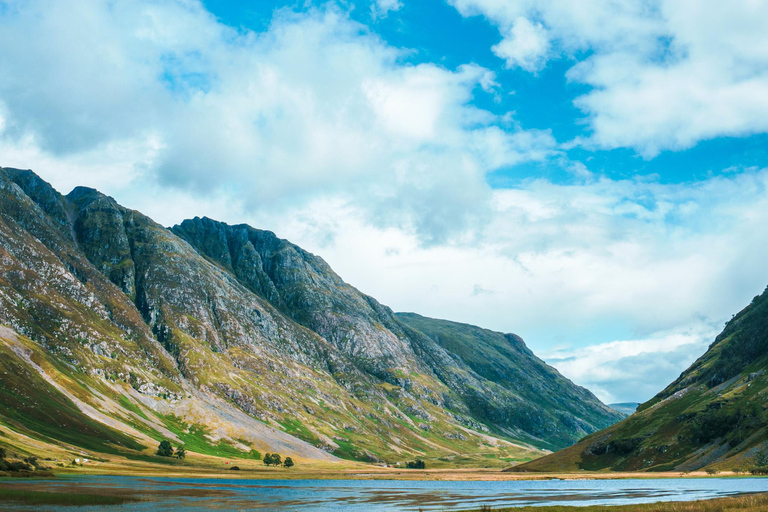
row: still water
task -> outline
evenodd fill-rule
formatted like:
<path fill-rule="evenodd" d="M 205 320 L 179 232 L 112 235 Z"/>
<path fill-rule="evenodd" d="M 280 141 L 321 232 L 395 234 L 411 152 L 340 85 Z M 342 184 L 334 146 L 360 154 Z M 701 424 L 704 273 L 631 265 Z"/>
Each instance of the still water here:
<path fill-rule="evenodd" d="M 83 491 L 138 496 L 145 501 L 112 507 L 77 507 L 78 511 L 113 509 L 128 512 L 171 511 L 191 512 L 214 511 L 316 511 L 320 512 L 343 511 L 383 512 L 387 511 L 446 510 L 450 511 L 490 505 L 494 507 L 556 504 L 563 505 L 620 504 L 691 500 L 768 491 L 768 478 L 704 478 L 670 479 L 503 481 L 483 482 L 332 480 L 235 480 L 92 476 L 51 480 L 14 482 L 14 488 L 31 488 L 61 491 L 76 487 Z M 37 510 L 41 508 L 13 506 L 13 510 Z M 47 507 L 46 510 L 72 510 L 72 507 Z M 0 510 L 11 506 L 0 503 Z"/>

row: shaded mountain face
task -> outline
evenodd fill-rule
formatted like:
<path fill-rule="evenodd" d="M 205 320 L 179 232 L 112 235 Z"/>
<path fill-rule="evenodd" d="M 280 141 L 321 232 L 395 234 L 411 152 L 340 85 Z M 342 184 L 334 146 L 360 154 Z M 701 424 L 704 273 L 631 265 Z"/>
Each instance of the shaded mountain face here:
<path fill-rule="evenodd" d="M 109 450 L 132 451 L 166 438 L 200 452 L 231 457 L 273 451 L 313 458 L 399 461 L 415 457 L 444 457 L 480 452 L 499 459 L 535 457 L 539 449 L 565 446 L 621 417 L 534 357 L 519 338 L 477 329 L 460 335 L 463 351 L 428 328 L 429 318 L 401 316 L 345 283 L 322 259 L 266 231 L 196 218 L 168 229 L 91 188 L 78 187 L 65 197 L 31 172 L 0 167 L 0 347 L 8 368 L 0 377 L 0 423 L 16 434 L 55 443 L 87 447 L 92 442 L 85 438 L 78 444 L 64 428 L 43 428 L 35 412 L 18 405 L 32 396 L 51 400 L 44 405 L 91 429 L 109 431 Z"/>
<path fill-rule="evenodd" d="M 452 381 L 449 376 L 446 381 L 455 393 L 461 397 L 475 415 L 512 436 L 535 435 L 539 442 L 554 447 L 570 444 L 572 439 L 581 437 L 597 429 L 611 425 L 624 416 L 605 406 L 588 390 L 574 385 L 554 369 L 535 356 L 518 336 L 496 332 L 465 324 L 428 318 L 412 313 L 398 313 L 397 317 L 406 325 L 426 335 L 448 353 L 453 361 L 460 361 L 468 366 L 476 380 L 470 382 Z M 451 363 L 444 367 L 438 366 L 438 374 L 449 374 Z"/>
<path fill-rule="evenodd" d="M 683 471 L 705 468 L 750 470 L 759 465 L 758 455 L 768 449 L 768 309 L 768 289 L 733 318 L 704 354 L 676 380 L 651 400 L 641 405 L 635 414 L 615 425 L 587 437 L 572 447 L 516 468 L 522 471 L 549 471 L 587 469 L 641 470 L 660 471 L 668 470 Z"/>

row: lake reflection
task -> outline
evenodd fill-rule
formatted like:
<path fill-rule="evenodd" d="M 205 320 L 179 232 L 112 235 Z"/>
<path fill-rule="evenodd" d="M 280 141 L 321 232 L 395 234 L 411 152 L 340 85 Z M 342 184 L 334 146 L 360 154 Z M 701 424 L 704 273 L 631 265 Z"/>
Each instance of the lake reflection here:
<path fill-rule="evenodd" d="M 455 510 L 490 505 L 494 507 L 555 504 L 566 505 L 613 504 L 692 500 L 768 491 L 768 478 L 736 478 L 672 479 L 501 481 L 486 482 L 476 481 L 465 482 L 354 480 L 238 480 L 155 478 L 104 476 L 13 482 L 14 488 L 47 489 L 61 491 L 74 488 L 82 492 L 114 493 L 137 496 L 146 501 L 111 507 L 77 507 L 81 511 L 111 508 L 126 512 L 167 511 L 198 512 L 208 510 L 236 511 L 243 510 L 266 511 L 359 511 L 374 512 L 413 510 Z M 36 510 L 40 508 L 12 506 L 13 510 Z M 50 507 L 45 510 L 72 510 L 68 507 Z M 1 504 L 0 509 L 11 508 Z"/>

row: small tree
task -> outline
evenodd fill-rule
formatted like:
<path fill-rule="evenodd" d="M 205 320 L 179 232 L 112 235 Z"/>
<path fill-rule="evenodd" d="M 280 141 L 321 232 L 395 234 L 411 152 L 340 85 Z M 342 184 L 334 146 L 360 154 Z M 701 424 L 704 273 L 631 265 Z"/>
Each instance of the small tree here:
<path fill-rule="evenodd" d="M 264 464 L 268 466 L 270 466 L 273 462 L 272 456 L 270 453 L 266 453 L 264 456 L 263 461 Z"/>
<path fill-rule="evenodd" d="M 177 459 L 185 459 L 186 453 L 185 447 L 182 445 L 178 447 L 177 447 L 175 455 Z"/>
<path fill-rule="evenodd" d="M 291 457 L 286 457 L 286 458 L 283 464 L 285 467 L 289 468 L 294 466 L 294 463 Z"/>
<path fill-rule="evenodd" d="M 157 455 L 164 457 L 173 457 L 173 448 L 169 441 L 164 440 L 160 442 L 157 452 Z"/>
<path fill-rule="evenodd" d="M 282 464 L 282 459 L 280 455 L 278 454 L 273 454 L 272 457 L 272 461 L 273 465 L 278 466 Z"/>

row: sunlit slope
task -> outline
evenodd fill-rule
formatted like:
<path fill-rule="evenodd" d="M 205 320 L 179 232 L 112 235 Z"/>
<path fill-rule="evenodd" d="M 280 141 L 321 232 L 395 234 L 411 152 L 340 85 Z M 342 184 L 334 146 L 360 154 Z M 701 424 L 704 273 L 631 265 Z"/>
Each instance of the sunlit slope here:
<path fill-rule="evenodd" d="M 751 469 L 756 465 L 755 458 L 758 452 L 768 447 L 766 412 L 768 398 L 768 293 L 763 293 L 730 321 L 705 354 L 700 358 L 675 381 L 626 420 L 600 432 L 591 435 L 572 447 L 516 468 L 523 471 L 602 470 L 692 470 L 708 467 L 716 469 Z"/>
<path fill-rule="evenodd" d="M 594 409 L 603 418 L 585 417 L 555 400 L 547 404 L 549 415 L 541 425 L 529 420 L 541 413 L 527 390 L 552 376 L 555 387 L 574 387 L 555 372 L 536 375 L 520 371 L 503 386 L 484 375 L 476 361 L 464 360 L 423 332 L 402 322 L 386 307 L 345 283 L 323 260 L 268 232 L 245 226 L 230 226 L 207 219 L 193 219 L 169 230 L 93 189 L 78 187 L 65 197 L 30 171 L 0 168 L 0 323 L 8 328 L 5 342 L 25 345 L 46 368 L 44 381 L 60 383 L 56 389 L 86 416 L 151 451 L 160 439 L 168 438 L 203 453 L 248 457 L 259 451 L 293 453 L 307 458 L 397 462 L 417 457 L 464 461 L 466 455 L 483 453 L 483 459 L 501 461 L 539 456 L 537 448 L 567 446 L 584 432 L 616 419 L 614 411 Z M 14 348 L 13 371 L 0 376 L 3 389 L 14 389 L 18 375 L 41 371 Z M 48 439 L 49 435 L 12 417 L 13 406 L 0 411 L 0 424 Z M 479 399 L 494 407 L 492 416 L 476 408 Z M 122 448 L 141 452 L 121 437 Z"/>

